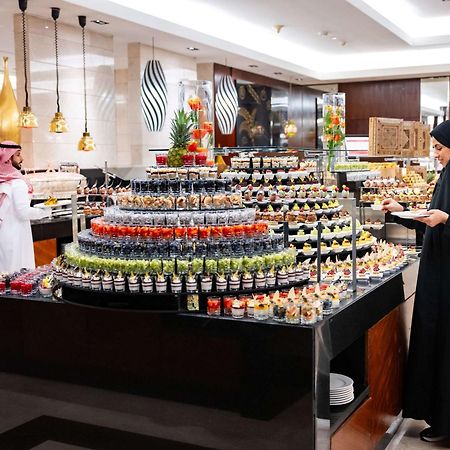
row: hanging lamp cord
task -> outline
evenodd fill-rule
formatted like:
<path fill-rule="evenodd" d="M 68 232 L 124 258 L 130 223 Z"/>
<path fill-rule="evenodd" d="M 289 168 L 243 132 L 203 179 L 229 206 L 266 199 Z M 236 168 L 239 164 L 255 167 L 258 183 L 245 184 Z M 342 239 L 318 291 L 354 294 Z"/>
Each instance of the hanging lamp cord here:
<path fill-rule="evenodd" d="M 60 110 L 60 105 L 59 84 L 59 68 L 58 47 L 58 32 L 57 21 L 55 18 L 54 22 L 55 38 L 55 47 L 56 67 L 56 85 L 57 105 L 57 111 L 59 114 Z"/>
<path fill-rule="evenodd" d="M 24 66 L 25 98 L 25 105 L 28 109 L 29 105 L 28 85 L 27 66 L 27 61 L 26 40 L 26 26 L 25 11 L 22 11 L 22 22 L 23 44 L 24 62 Z"/>
<path fill-rule="evenodd" d="M 82 43 L 83 65 L 83 70 L 84 92 L 84 103 L 85 125 L 85 132 L 87 132 L 88 131 L 87 126 L 88 121 L 87 114 L 87 108 L 86 79 L 86 58 L 85 37 L 85 29 L 86 28 L 82 27 Z"/>

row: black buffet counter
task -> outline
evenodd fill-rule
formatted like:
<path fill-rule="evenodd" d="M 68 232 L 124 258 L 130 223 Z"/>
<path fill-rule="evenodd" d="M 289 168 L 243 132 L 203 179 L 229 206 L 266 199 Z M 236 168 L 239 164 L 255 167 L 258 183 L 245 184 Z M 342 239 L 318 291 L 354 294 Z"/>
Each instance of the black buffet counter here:
<path fill-rule="evenodd" d="M 401 408 L 400 390 L 406 349 L 404 325 L 400 310 L 402 303 L 414 295 L 418 261 L 378 283 L 362 287 L 332 315 L 313 325 L 292 325 L 189 313 L 160 314 L 136 311 L 118 311 L 80 306 L 39 298 L 4 297 L 0 302 L 0 370 L 56 379 L 149 396 L 183 405 L 190 413 L 181 417 L 174 417 L 174 421 L 192 421 L 199 409 L 210 411 L 210 420 L 197 423 L 198 433 L 192 433 L 190 444 L 212 448 L 257 449 L 324 449 L 373 448 Z M 329 372 L 343 373 L 354 380 L 355 400 L 346 406 L 329 406 Z M 357 439 L 363 446 L 353 446 Z"/>

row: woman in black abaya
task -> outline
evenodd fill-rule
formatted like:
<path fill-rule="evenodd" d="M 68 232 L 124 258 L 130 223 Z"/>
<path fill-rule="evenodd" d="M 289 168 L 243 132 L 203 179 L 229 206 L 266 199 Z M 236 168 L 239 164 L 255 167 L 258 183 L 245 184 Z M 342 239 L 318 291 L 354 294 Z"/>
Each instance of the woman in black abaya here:
<path fill-rule="evenodd" d="M 442 164 L 443 168 L 432 198 L 429 211 L 429 217 L 416 219 L 420 223 L 408 221 L 418 228 L 426 227 L 418 277 L 412 324 L 406 376 L 403 410 L 403 416 L 426 421 L 431 426 L 420 433 L 421 440 L 432 442 L 442 440 L 450 435 L 450 219 L 450 164 L 450 119 L 435 127 L 431 134 L 436 159 Z M 387 199 L 382 202 L 382 207 L 385 212 L 403 211 L 403 206 L 391 199 Z"/>

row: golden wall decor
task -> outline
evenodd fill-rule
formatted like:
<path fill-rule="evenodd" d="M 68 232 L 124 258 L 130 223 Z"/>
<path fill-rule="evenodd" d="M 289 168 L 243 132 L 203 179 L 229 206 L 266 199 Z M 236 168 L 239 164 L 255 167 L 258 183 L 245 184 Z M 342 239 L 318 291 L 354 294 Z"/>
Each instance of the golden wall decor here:
<path fill-rule="evenodd" d="M 8 57 L 3 57 L 4 76 L 2 89 L 0 95 L 0 142 L 4 140 L 11 140 L 17 143 L 20 143 L 20 129 L 18 125 L 19 112 L 16 100 L 9 76 L 8 65 Z"/>

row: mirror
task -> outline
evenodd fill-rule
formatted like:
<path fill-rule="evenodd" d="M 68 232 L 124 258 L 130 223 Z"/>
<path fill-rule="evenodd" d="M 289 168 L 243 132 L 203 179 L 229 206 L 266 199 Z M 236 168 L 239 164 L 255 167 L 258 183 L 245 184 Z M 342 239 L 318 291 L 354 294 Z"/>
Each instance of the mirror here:
<path fill-rule="evenodd" d="M 449 118 L 449 89 L 450 77 L 434 77 L 421 79 L 421 121 L 429 125 L 431 129 Z"/>

